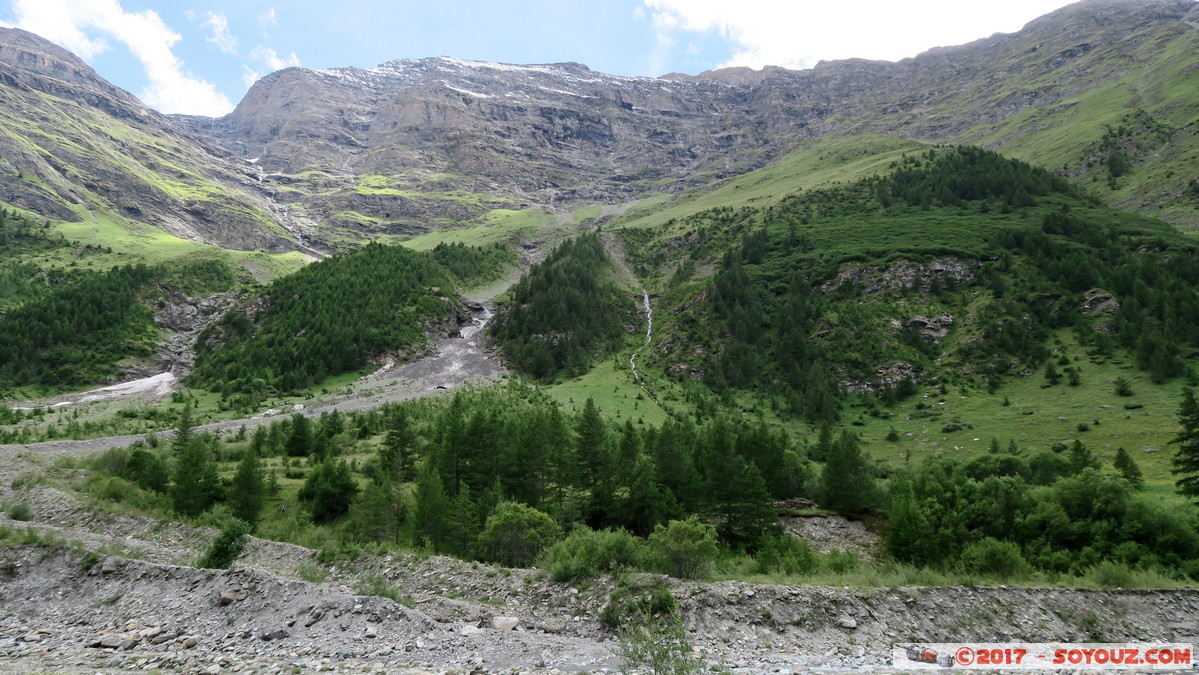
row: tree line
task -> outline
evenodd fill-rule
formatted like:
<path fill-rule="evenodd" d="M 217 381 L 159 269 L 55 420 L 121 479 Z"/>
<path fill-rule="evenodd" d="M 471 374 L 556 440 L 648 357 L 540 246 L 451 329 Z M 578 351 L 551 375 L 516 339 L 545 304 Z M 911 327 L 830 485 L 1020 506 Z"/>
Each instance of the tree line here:
<path fill-rule="evenodd" d="M 604 249 L 598 233 L 587 233 L 559 245 L 543 262 L 533 266 L 512 289 L 510 301 L 504 304 L 491 332 L 500 343 L 509 362 L 522 371 L 538 379 L 546 379 L 556 375 L 577 376 L 589 370 L 597 358 L 606 354 L 619 344 L 624 332 L 623 324 L 633 319 L 631 302 L 611 280 L 612 263 Z"/>
<path fill-rule="evenodd" d="M 455 292 L 464 282 L 494 278 L 511 259 L 511 253 L 501 246 L 483 248 L 441 244 L 429 253 L 372 243 L 359 250 L 330 257 L 270 283 L 260 295 L 227 315 L 200 335 L 192 383 L 218 392 L 256 397 L 290 392 L 319 384 L 327 377 L 363 368 L 370 358 L 424 343 L 428 321 L 454 315 L 458 308 Z"/>

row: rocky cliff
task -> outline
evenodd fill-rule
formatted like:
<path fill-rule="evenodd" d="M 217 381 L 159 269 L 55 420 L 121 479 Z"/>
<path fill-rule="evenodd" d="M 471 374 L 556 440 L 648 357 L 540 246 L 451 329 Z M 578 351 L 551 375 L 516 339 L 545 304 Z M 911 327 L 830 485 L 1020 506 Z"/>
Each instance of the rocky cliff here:
<path fill-rule="evenodd" d="M 0 31 L 0 199 L 54 218 L 77 219 L 100 210 L 188 238 L 239 248 L 295 246 L 295 235 L 310 234 L 332 247 L 389 233 L 405 236 L 448 225 L 484 222 L 499 209 L 569 212 L 580 204 L 625 204 L 659 191 L 674 192 L 763 166 L 811 140 L 877 132 L 928 142 L 977 143 L 1064 173 L 1095 190 L 1112 203 L 1199 228 L 1188 168 L 1197 152 L 1194 73 L 1199 64 L 1199 5 L 1191 0 L 1084 0 L 1029 23 L 1022 31 L 928 52 L 896 63 L 855 60 L 822 63 L 807 71 L 738 68 L 657 78 L 612 77 L 573 63 L 519 66 L 442 58 L 392 61 L 374 68 L 284 69 L 255 83 L 234 111 L 221 119 L 159 115 L 103 80 L 71 54 L 21 30 Z M 1128 154 L 1136 176 L 1107 182 L 1104 158 L 1118 147 Z"/>
<path fill-rule="evenodd" d="M 181 238 L 235 248 L 296 248 L 284 226 L 288 224 L 260 188 L 253 166 L 140 103 L 135 97 L 105 81 L 76 56 L 32 34 L 16 29 L 0 29 L 0 201 L 55 219 L 76 222 L 87 219 L 153 226 Z"/>

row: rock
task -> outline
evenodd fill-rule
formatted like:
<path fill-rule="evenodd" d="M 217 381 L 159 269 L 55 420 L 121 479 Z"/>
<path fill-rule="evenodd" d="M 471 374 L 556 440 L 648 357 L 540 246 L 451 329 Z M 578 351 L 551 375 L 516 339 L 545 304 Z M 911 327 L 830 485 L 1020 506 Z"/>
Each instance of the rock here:
<path fill-rule="evenodd" d="M 515 617 L 496 616 L 491 619 L 491 625 L 493 629 L 507 631 L 513 630 L 519 625 L 520 620 Z"/>
<path fill-rule="evenodd" d="M 219 675 L 221 669 L 219 665 L 213 664 L 201 671 L 207 675 Z"/>
<path fill-rule="evenodd" d="M 376 627 L 372 625 L 367 627 L 364 634 L 364 637 L 369 638 L 377 638 L 378 636 Z"/>
<path fill-rule="evenodd" d="M 844 628 L 851 629 L 857 629 L 858 623 L 855 618 L 851 617 L 843 617 L 838 621 L 838 625 Z"/>
<path fill-rule="evenodd" d="M 473 624 L 465 624 L 459 628 L 458 633 L 465 636 L 474 635 L 482 632 L 482 630 L 477 626 Z"/>
<path fill-rule="evenodd" d="M 100 569 L 101 573 L 105 575 L 114 573 L 119 570 L 113 558 L 107 558 L 103 563 Z"/>

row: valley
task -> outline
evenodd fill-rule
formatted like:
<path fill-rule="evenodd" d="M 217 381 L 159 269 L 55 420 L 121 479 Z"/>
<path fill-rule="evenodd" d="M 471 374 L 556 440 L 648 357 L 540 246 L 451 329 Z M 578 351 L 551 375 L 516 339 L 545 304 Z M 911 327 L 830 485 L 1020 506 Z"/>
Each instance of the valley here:
<path fill-rule="evenodd" d="M 514 65 L 441 58 L 393 60 L 373 68 L 285 68 L 260 78 L 232 112 L 220 118 L 160 114 L 102 78 L 75 55 L 28 32 L 0 27 L 0 617 L 0 661 L 17 672 L 615 672 L 866 672 L 891 669 L 892 644 L 946 641 L 1192 641 L 1199 632 L 1199 404 L 1199 119 L 1199 4 L 1190 0 L 1083 0 L 1031 22 L 1021 30 L 892 62 L 851 59 L 800 69 L 730 69 L 650 78 L 607 75 L 576 63 Z"/>

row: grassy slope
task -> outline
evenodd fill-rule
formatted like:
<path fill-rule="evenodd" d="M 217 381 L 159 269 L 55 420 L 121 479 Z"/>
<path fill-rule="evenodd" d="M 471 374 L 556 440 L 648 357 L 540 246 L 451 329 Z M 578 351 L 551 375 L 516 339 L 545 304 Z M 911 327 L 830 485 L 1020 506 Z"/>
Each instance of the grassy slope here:
<path fill-rule="evenodd" d="M 1081 440 L 1092 449 L 1108 469 L 1117 446 L 1128 449 L 1146 474 L 1149 493 L 1180 503 L 1169 472 L 1170 438 L 1177 432 L 1176 413 L 1180 380 L 1156 386 L 1125 356 L 1090 358 L 1068 333 L 1062 334 L 1060 347 L 1082 371 L 1082 385 L 1045 388 L 1041 373 L 1008 381 L 993 395 L 980 388 L 952 386 L 947 396 L 932 388 L 874 417 L 861 407 L 848 407 L 842 418 L 863 434 L 868 451 L 883 462 L 897 465 L 936 453 L 967 457 L 986 451 L 992 436 L 1005 446 L 1012 439 L 1026 452 L 1046 449 L 1051 443 Z M 827 140 L 805 146 L 776 164 L 705 189 L 644 201 L 608 227 L 657 230 L 655 239 L 662 240 L 683 233 L 682 218 L 718 206 L 767 205 L 794 191 L 841 182 L 883 171 L 897 156 L 923 147 L 902 139 L 872 136 L 869 149 L 859 151 L 853 138 Z M 581 403 L 588 395 L 628 416 L 637 393 L 627 366 L 628 347 L 615 368 L 610 360 L 585 376 L 551 390 L 557 398 Z M 675 413 L 690 414 L 695 410 L 681 385 L 643 357 L 638 364 L 659 402 Z M 822 249 L 852 255 L 883 243 L 876 233 L 863 238 L 858 225 L 847 220 L 842 227 L 808 234 L 822 240 Z M 914 217 L 912 222 L 878 223 L 884 230 L 895 229 L 896 240 L 911 243 L 911 234 L 925 232 L 931 244 L 954 230 L 957 218 L 945 212 L 937 219 Z M 741 414 L 788 427 L 797 437 L 814 439 L 813 430 L 805 424 L 778 419 L 764 400 L 741 392 L 734 401 Z M 1116 397 L 1112 383 L 1119 376 L 1133 383 L 1134 397 Z M 986 244 L 971 231 L 962 229 L 959 245 L 972 249 Z M 1126 218 L 1105 209 L 1088 209 L 1091 219 Z M 974 428 L 942 434 L 941 428 L 956 419 Z M 658 317 L 658 342 L 669 329 L 669 317 Z M 907 306 L 909 313 L 935 314 L 934 301 L 926 308 Z M 1021 216 L 991 212 L 996 225 Z M 884 440 L 892 426 L 902 435 L 898 443 Z M 959 342 L 965 333 L 961 326 L 949 339 Z M 1161 225 L 1147 219 L 1139 221 L 1152 230 Z M 921 401 L 932 406 L 921 412 L 914 408 Z M 1140 409 L 1126 410 L 1124 404 L 1143 405 Z M 1088 431 L 1077 431 L 1080 422 L 1088 423 Z M 652 276 L 642 282 L 663 281 Z M 1001 405 L 1006 395 L 1012 405 Z M 639 410 L 650 402 L 639 401 Z"/>

